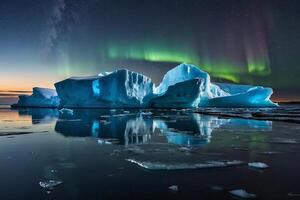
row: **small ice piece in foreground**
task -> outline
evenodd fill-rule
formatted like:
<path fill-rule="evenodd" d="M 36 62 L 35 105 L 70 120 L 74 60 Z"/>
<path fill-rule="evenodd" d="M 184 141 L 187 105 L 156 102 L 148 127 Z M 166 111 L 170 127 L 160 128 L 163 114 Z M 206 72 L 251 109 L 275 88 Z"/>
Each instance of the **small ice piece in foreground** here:
<path fill-rule="evenodd" d="M 228 192 L 234 196 L 241 198 L 249 199 L 250 198 L 256 198 L 256 195 L 254 194 L 249 193 L 243 189 L 234 189 L 236 190 L 232 190 Z"/>
<path fill-rule="evenodd" d="M 167 188 L 169 189 L 176 192 L 178 191 L 178 186 L 177 185 L 173 185 Z"/>
<path fill-rule="evenodd" d="M 224 189 L 222 187 L 218 186 L 211 186 L 210 189 L 214 191 L 222 191 Z"/>
<path fill-rule="evenodd" d="M 224 167 L 235 166 L 244 164 L 244 162 L 238 160 L 226 161 L 208 161 L 201 163 L 172 163 L 174 164 L 167 163 L 143 161 L 139 161 L 132 159 L 125 159 L 128 161 L 138 165 L 139 166 L 146 169 L 153 170 L 191 170 L 195 169 L 214 168 L 220 168 Z"/>
<path fill-rule="evenodd" d="M 252 162 L 247 164 L 249 165 L 247 166 L 260 169 L 265 169 L 269 167 L 267 164 L 260 162 Z"/>
<path fill-rule="evenodd" d="M 73 110 L 71 109 L 63 108 L 58 111 L 63 114 L 73 115 Z"/>
<path fill-rule="evenodd" d="M 113 143 L 104 139 L 98 139 L 97 143 L 98 141 L 98 144 L 103 145 L 110 145 Z"/>
<path fill-rule="evenodd" d="M 40 181 L 39 184 L 42 188 L 44 188 L 48 190 L 52 190 L 59 185 L 62 184 L 62 181 L 50 180 L 48 181 Z"/>

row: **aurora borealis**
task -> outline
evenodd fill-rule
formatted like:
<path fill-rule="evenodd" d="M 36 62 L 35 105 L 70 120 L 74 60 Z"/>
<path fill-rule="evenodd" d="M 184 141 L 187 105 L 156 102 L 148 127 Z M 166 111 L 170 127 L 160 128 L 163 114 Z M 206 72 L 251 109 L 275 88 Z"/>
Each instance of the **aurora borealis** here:
<path fill-rule="evenodd" d="M 0 3 L 0 67 L 1 71 L 0 88 L 0 104 L 7 96 L 4 91 L 13 90 L 29 90 L 34 86 L 53 87 L 53 83 L 69 76 L 96 74 L 105 70 L 110 71 L 118 68 L 125 67 L 150 76 L 157 84 L 167 70 L 183 62 L 197 65 L 211 74 L 214 79 L 239 83 L 262 85 L 273 87 L 275 92 L 274 98 L 278 100 L 300 100 L 298 77 L 300 73 L 299 61 L 300 41 L 300 2 L 296 0 L 269 0 L 162 0 L 158 1 L 130 0 L 122 1 L 110 0 L 3 0 Z"/>

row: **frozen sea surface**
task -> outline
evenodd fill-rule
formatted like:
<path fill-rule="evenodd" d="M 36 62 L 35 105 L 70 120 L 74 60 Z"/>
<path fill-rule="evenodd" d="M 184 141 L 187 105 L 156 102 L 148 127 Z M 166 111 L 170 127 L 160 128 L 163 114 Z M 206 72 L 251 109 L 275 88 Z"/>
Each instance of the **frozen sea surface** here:
<path fill-rule="evenodd" d="M 164 109 L 146 110 L 124 109 L 107 110 L 103 109 L 81 109 L 64 112 L 54 109 L 18 109 L 0 108 L 0 199 L 8 200 L 13 199 L 53 199 L 57 200 L 74 199 L 209 199 L 230 199 L 237 198 L 229 191 L 246 191 L 259 199 L 299 199 L 300 189 L 299 181 L 300 173 L 300 126 L 297 120 L 300 112 L 299 106 L 283 106 L 277 109 L 210 109 L 200 110 L 178 109 Z M 249 163 L 265 163 L 268 168 L 248 167 Z M 176 190 L 169 189 L 173 186 Z"/>

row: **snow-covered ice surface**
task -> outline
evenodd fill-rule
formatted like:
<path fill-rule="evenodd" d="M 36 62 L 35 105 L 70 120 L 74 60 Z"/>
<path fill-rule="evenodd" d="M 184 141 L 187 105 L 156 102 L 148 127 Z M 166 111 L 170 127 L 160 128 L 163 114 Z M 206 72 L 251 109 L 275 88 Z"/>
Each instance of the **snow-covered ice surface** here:
<path fill-rule="evenodd" d="M 240 199 L 255 195 L 257 199 L 296 199 L 300 189 L 298 182 L 300 163 L 300 129 L 298 124 L 279 121 L 261 120 L 231 117 L 219 115 L 206 115 L 197 113 L 198 109 L 183 109 L 179 108 L 167 109 L 162 108 L 150 109 L 79 109 L 65 110 L 52 109 L 24 108 L 12 109 L 0 108 L 0 170 L 1 174 L 0 185 L 0 199 L 54 199 L 58 200 L 73 199 L 197 199 Z M 280 114 L 289 113 L 297 113 L 297 106 L 291 107 L 280 106 Z M 235 113 L 247 113 L 248 108 L 233 109 Z M 8 181 L 15 177 L 18 181 Z M 263 170 L 265 164 L 270 167 Z M 270 111 L 260 110 L 265 113 Z"/>
<path fill-rule="evenodd" d="M 11 106 L 14 107 L 51 107 L 55 108 L 59 106 L 60 99 L 59 98 L 55 90 L 54 89 L 44 88 L 35 87 L 34 86 L 32 95 L 23 95 L 19 96 L 19 99 L 17 103 Z"/>

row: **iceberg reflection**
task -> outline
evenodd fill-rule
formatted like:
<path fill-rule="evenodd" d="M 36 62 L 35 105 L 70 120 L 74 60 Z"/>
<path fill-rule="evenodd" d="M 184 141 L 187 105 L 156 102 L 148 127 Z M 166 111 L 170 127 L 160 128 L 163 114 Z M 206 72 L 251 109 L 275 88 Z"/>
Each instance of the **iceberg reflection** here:
<path fill-rule="evenodd" d="M 191 146 L 200 146 L 209 143 L 211 140 L 213 131 L 222 128 L 235 128 L 272 130 L 272 122 L 268 121 L 263 121 L 240 119 L 224 119 L 213 116 L 190 113 L 185 113 L 181 115 L 165 112 L 167 113 L 155 113 L 152 115 L 143 115 L 141 111 L 136 110 L 129 113 L 128 112 L 118 111 L 112 115 L 111 112 L 102 110 L 101 112 L 92 111 L 84 112 L 75 111 L 73 116 L 66 116 L 60 115 L 55 127 L 55 131 L 67 137 L 92 137 L 104 139 L 116 139 L 118 143 L 124 145 L 150 143 L 161 142 L 165 142 L 178 145 Z"/>
<path fill-rule="evenodd" d="M 201 146 L 210 142 L 213 136 L 213 131 L 216 134 L 223 130 L 251 130 L 261 130 L 268 131 L 272 130 L 272 122 L 237 118 L 220 118 L 216 116 L 199 114 L 185 111 L 181 112 L 169 110 L 153 110 L 149 111 L 133 110 L 117 110 L 113 112 L 105 109 L 101 110 L 74 110 L 72 115 L 53 109 L 19 109 L 19 115 L 30 115 L 32 118 L 32 124 L 38 124 L 42 123 L 46 124 L 55 123 L 55 131 L 67 137 L 92 137 L 102 139 L 115 140 L 114 144 L 129 145 L 133 144 L 156 143 L 167 143 L 185 146 Z"/>

